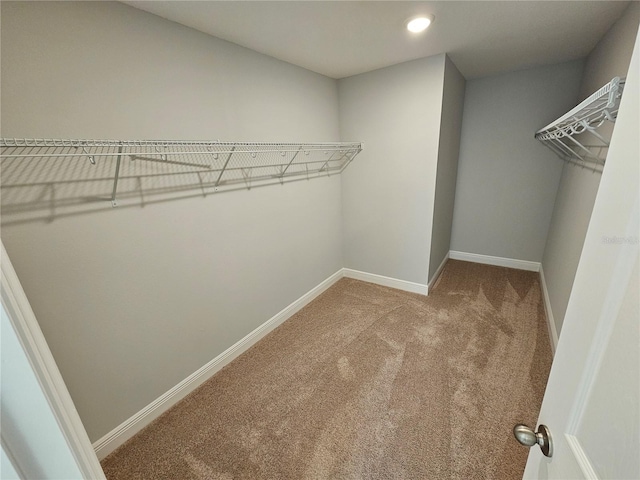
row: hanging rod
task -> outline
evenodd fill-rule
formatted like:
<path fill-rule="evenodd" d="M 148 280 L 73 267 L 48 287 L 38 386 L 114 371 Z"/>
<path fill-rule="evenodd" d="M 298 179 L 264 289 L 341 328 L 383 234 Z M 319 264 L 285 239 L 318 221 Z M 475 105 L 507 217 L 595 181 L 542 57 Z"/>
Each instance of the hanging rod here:
<path fill-rule="evenodd" d="M 604 165 L 605 159 L 602 154 L 609 146 L 609 141 L 597 131 L 606 122 L 615 122 L 624 88 L 625 78 L 615 77 L 612 80 L 571 110 L 553 122 L 536 132 L 535 137 L 548 147 L 563 160 L 595 170 Z M 586 143 L 587 139 L 596 143 Z M 581 134 L 588 135 L 578 138 Z"/>
<path fill-rule="evenodd" d="M 297 177 L 303 178 L 341 173 L 362 149 L 362 143 L 356 142 L 308 143 L 236 142 L 169 140 L 121 140 L 0 138 L 0 158 L 3 168 L 2 189 L 58 186 L 62 188 L 79 183 L 104 182 L 108 177 L 113 181 L 109 197 L 112 206 L 117 206 L 117 197 L 120 193 L 119 180 L 126 181 L 136 180 L 136 186 L 130 185 L 131 189 L 143 190 L 143 180 L 151 182 L 158 177 L 172 178 L 182 189 L 191 188 L 217 190 L 242 183 L 249 189 L 255 181 L 261 184 L 281 182 Z M 192 184 L 184 180 L 186 174 L 194 177 Z M 29 169 L 41 171 L 25 173 Z M 206 175 L 211 175 L 206 182 Z"/>

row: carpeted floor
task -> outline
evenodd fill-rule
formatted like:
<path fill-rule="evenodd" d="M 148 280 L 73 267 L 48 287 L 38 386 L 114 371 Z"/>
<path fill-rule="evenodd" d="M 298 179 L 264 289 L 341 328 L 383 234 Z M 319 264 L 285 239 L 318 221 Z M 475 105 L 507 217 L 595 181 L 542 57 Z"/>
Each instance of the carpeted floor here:
<path fill-rule="evenodd" d="M 102 462 L 107 479 L 205 479 L 209 480 L 262 479 L 521 479 L 529 450 L 517 444 L 510 429 L 517 423 L 535 424 L 552 360 L 537 273 L 450 260 L 433 291 L 426 297 L 345 278 L 201 386 Z"/>

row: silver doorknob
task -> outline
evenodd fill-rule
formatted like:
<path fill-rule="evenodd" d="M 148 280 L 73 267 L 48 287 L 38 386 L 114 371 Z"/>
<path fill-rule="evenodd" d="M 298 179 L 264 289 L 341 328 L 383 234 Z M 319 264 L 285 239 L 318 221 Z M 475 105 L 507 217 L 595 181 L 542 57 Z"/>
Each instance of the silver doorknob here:
<path fill-rule="evenodd" d="M 514 436 L 520 444 L 530 447 L 534 445 L 539 445 L 544 455 L 548 457 L 552 456 L 553 452 L 551 434 L 547 426 L 541 424 L 538 428 L 537 433 L 527 426 L 522 424 L 518 424 L 513 429 Z"/>

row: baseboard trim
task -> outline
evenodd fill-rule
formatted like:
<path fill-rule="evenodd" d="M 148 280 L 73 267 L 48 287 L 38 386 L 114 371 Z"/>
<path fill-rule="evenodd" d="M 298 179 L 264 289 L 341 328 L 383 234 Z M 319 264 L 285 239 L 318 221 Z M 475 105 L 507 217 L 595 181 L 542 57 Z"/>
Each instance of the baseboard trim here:
<path fill-rule="evenodd" d="M 552 354 L 555 355 L 556 350 L 558 342 L 558 335 L 555 322 L 553 315 L 547 286 L 542 266 L 541 266 L 539 271 L 540 277 L 540 282 L 544 303 L 545 310 L 548 329 L 551 346 Z"/>
<path fill-rule="evenodd" d="M 175 386 L 94 443 L 93 447 L 99 459 L 103 459 L 117 448 L 190 393 L 211 377 L 226 365 L 243 353 L 274 329 L 300 310 L 344 276 L 342 268 L 275 315 L 253 331 Z"/>
<path fill-rule="evenodd" d="M 450 251 L 449 256 L 451 259 L 491 265 L 536 272 L 540 271 L 541 264 L 538 262 L 529 261 L 499 257 L 470 253 L 455 251 Z"/>
<path fill-rule="evenodd" d="M 345 268 L 342 269 L 343 273 L 345 277 L 372 283 L 379 285 L 424 295 L 428 295 L 428 286 L 424 284 L 420 284 L 366 272 Z"/>
<path fill-rule="evenodd" d="M 433 287 L 437 281 L 444 268 L 444 267 L 450 256 L 450 252 L 447 252 L 447 253 L 439 266 L 431 280 L 428 283 L 428 291 L 431 291 Z"/>

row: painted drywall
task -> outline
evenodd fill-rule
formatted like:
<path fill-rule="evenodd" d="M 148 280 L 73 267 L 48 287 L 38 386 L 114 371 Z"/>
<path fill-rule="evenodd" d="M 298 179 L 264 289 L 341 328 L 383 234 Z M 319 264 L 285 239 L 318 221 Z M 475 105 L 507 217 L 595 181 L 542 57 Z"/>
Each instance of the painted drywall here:
<path fill-rule="evenodd" d="M 14 461 L 26 478 L 58 479 L 83 479 L 82 474 L 47 399 L 3 305 L 0 305 L 0 326 L 2 379 L 0 392 L 2 417 L 3 441 L 7 441 Z M 14 478 L 8 469 L 3 460 L 1 471 L 3 479 Z"/>
<path fill-rule="evenodd" d="M 541 262 L 563 163 L 533 136 L 536 131 L 576 104 L 583 67 L 582 60 L 467 81 L 466 85 L 451 246 L 454 251 L 536 262 Z"/>
<path fill-rule="evenodd" d="M 601 175 L 568 163 L 564 165 L 542 262 L 553 318 L 558 334 L 560 334 L 590 218 L 599 186 Z M 621 18 L 616 22 L 594 49 L 587 59 L 580 91 L 579 102 L 589 96 L 616 76 L 626 77 L 640 18 L 640 4 L 633 1 Z M 606 124 L 598 132 L 611 139 L 613 124 Z"/>
<path fill-rule="evenodd" d="M 465 88 L 465 80 L 451 60 L 446 56 L 445 66 L 440 135 L 439 141 L 435 193 L 434 208 L 429 267 L 429 282 L 431 282 L 439 267 L 447 256 L 450 250 L 454 206 L 460 144 L 460 140 Z"/>
<path fill-rule="evenodd" d="M 342 139 L 355 138 L 364 142 L 364 151 L 342 175 L 343 243 L 344 267 L 424 285 L 428 277 L 430 244 L 433 214 L 445 60 L 445 54 L 402 64 L 339 80 L 340 128 Z"/>
<path fill-rule="evenodd" d="M 53 221 L 3 225 L 2 238 L 89 435 L 94 442 L 342 267 L 341 240 L 341 188 L 339 176 L 144 206 L 64 217 L 53 217 Z M 337 90 L 336 81 L 212 37 L 116 2 L 2 2 L 2 137 L 153 139 L 214 139 L 240 141 L 339 141 Z"/>

